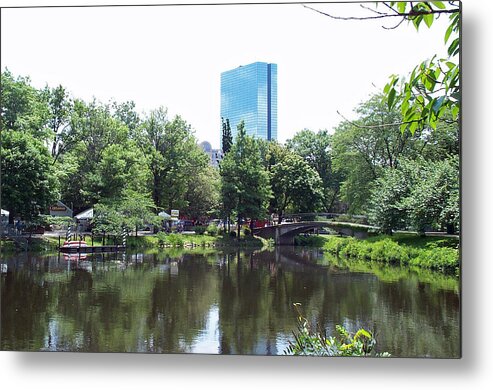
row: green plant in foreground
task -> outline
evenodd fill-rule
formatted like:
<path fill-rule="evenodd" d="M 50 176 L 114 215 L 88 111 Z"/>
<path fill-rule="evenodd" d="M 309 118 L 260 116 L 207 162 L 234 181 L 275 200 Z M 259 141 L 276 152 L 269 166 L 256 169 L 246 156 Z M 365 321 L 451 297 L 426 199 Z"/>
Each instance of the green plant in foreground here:
<path fill-rule="evenodd" d="M 361 356 L 388 357 L 391 355 L 387 352 L 381 353 L 375 353 L 374 349 L 376 341 L 371 332 L 362 328 L 353 334 L 349 333 L 342 325 L 336 325 L 337 336 L 328 337 L 321 332 L 313 332 L 310 328 L 308 321 L 300 312 L 299 308 L 300 303 L 293 304 L 298 312 L 298 318 L 297 331 L 293 332 L 294 337 L 294 341 L 290 341 L 288 346 L 284 352 L 287 355 L 314 356 L 332 356 L 361 357 Z"/>

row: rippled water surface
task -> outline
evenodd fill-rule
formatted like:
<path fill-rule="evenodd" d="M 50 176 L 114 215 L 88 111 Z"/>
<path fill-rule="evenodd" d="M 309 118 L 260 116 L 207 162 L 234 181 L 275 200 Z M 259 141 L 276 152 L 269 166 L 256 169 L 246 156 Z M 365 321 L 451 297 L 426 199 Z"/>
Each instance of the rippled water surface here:
<path fill-rule="evenodd" d="M 1 350 L 179 353 L 244 354 L 274 355 L 283 353 L 296 327 L 296 314 L 292 303 L 300 303 L 305 316 L 314 324 L 333 334 L 336 324 L 343 324 L 350 332 L 362 327 L 375 331 L 378 351 L 389 351 L 393 356 L 414 357 L 460 357 L 459 287 L 456 277 L 394 268 L 384 268 L 361 263 L 346 264 L 340 260 L 324 258 L 317 250 L 302 250 L 291 248 L 279 248 L 275 251 L 253 252 L 191 252 L 169 251 L 156 254 L 96 255 L 69 258 L 63 255 L 37 256 L 26 253 L 2 260 L 1 293 Z"/>

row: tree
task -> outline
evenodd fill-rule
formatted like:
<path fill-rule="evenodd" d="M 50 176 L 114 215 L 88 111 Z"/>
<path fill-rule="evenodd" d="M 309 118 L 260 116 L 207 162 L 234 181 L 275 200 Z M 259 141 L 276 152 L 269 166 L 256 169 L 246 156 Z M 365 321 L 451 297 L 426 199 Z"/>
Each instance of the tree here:
<path fill-rule="evenodd" d="M 183 214 L 188 216 L 193 219 L 197 220 L 201 218 L 210 216 L 218 213 L 220 201 L 220 177 L 217 169 L 209 165 L 208 165 L 194 175 L 193 180 L 190 180 L 185 194 L 185 198 L 187 205 L 183 210 Z"/>
<path fill-rule="evenodd" d="M 399 124 L 393 124 L 400 121 L 400 113 L 394 109 L 390 110 L 382 101 L 381 95 L 376 95 L 360 105 L 355 110 L 359 118 L 352 122 L 347 121 L 340 124 L 336 129 L 332 137 L 333 167 L 342 180 L 341 191 L 342 199 L 347 202 L 351 213 L 365 213 L 370 195 L 370 184 L 380 176 L 382 169 L 388 167 L 392 169 L 396 167 L 401 156 L 415 155 L 416 145 L 419 141 L 418 132 L 413 137 L 408 130 L 403 133 L 399 132 Z"/>
<path fill-rule="evenodd" d="M 241 221 L 244 217 L 254 219 L 264 217 L 267 211 L 267 207 L 271 192 L 268 174 L 263 165 L 258 143 L 253 137 L 247 136 L 244 127 L 243 120 L 238 126 L 238 130 L 237 137 L 230 151 L 226 155 L 223 160 L 220 167 L 220 172 L 222 180 L 221 192 L 223 205 L 225 211 L 229 216 L 235 210 L 238 223 L 238 237 L 239 239 Z"/>
<path fill-rule="evenodd" d="M 98 163 L 95 169 L 95 182 L 98 182 L 98 188 L 94 187 L 101 199 L 102 198 L 113 199 L 120 198 L 125 190 L 128 189 L 136 192 L 141 191 L 145 191 L 147 183 L 149 179 L 149 172 L 144 162 L 145 158 L 141 151 L 137 147 L 132 140 L 127 140 L 125 143 L 109 145 L 103 150 L 101 159 Z"/>
<path fill-rule="evenodd" d="M 162 209 L 170 210 L 174 208 L 182 208 L 188 206 L 185 197 L 189 183 L 194 179 L 196 174 L 206 167 L 208 163 L 208 158 L 198 145 L 189 125 L 181 117 L 177 116 L 170 121 L 167 116 L 167 110 L 163 107 L 153 110 L 138 129 L 137 143 L 146 157 L 145 161 L 151 173 L 151 181 L 152 197 L 156 206 Z"/>
<path fill-rule="evenodd" d="M 25 220 L 30 221 L 44 211 L 55 201 L 59 198 L 58 184 L 49 152 L 42 142 L 26 132 L 13 130 L 2 132 L 2 142 L 0 151 L 2 184 L 1 191 L 2 207 L 10 211 L 9 222 L 13 224 L 13 218 L 18 216 Z"/>
<path fill-rule="evenodd" d="M 294 137 L 286 142 L 286 147 L 303 158 L 312 168 L 316 170 L 322 181 L 323 189 L 323 194 L 322 203 L 324 211 L 328 212 L 332 211 L 335 202 L 339 194 L 341 177 L 337 172 L 334 172 L 332 164 L 332 141 L 331 137 L 326 130 L 322 130 L 316 133 L 307 129 L 300 131 Z"/>
<path fill-rule="evenodd" d="M 30 79 L 27 77 L 19 77 L 15 78 L 10 71 L 6 69 L 1 75 L 1 128 L 7 130 L 12 130 L 27 131 L 38 138 L 43 139 L 47 138 L 47 134 L 45 127 L 48 114 L 48 105 L 40 92 L 30 85 Z"/>
<path fill-rule="evenodd" d="M 104 183 L 101 177 L 101 169 L 100 164 L 104 156 L 107 160 L 111 158 L 105 150 L 111 145 L 127 145 L 128 139 L 128 128 L 120 121 L 112 116 L 108 106 L 100 104 L 94 101 L 88 104 L 76 99 L 70 121 L 70 132 L 66 134 L 70 139 L 64 137 L 64 154 L 60 156 L 58 168 L 68 167 L 73 173 L 66 182 L 62 182 L 62 191 L 63 199 L 73 203 L 75 209 L 82 209 L 93 205 L 101 200 L 105 195 Z"/>
<path fill-rule="evenodd" d="M 43 93 L 48 105 L 48 111 L 47 126 L 51 131 L 52 135 L 51 154 L 55 161 L 56 161 L 59 155 L 63 151 L 62 142 L 63 138 L 67 131 L 69 126 L 69 121 L 72 108 L 72 103 L 64 87 L 60 85 L 58 87 L 51 89 L 47 86 L 43 92 Z"/>
<path fill-rule="evenodd" d="M 220 118 L 222 119 L 222 148 L 223 154 L 225 154 L 229 152 L 233 143 L 233 139 L 230 124 L 229 119 L 224 120 L 224 118 Z"/>
<path fill-rule="evenodd" d="M 390 233 L 396 229 L 412 229 L 422 233 L 428 230 L 446 230 L 451 234 L 459 229 L 459 195 L 458 156 L 449 156 L 443 160 L 433 161 L 427 161 L 421 158 L 414 160 L 402 159 L 396 169 L 385 169 L 382 176 L 375 183 L 372 190 L 369 211 L 370 221 L 380 227 L 386 233 Z"/>
<path fill-rule="evenodd" d="M 119 103 L 114 101 L 111 105 L 114 113 L 114 116 L 125 124 L 129 130 L 130 136 L 135 136 L 135 132 L 141 122 L 139 115 L 135 110 L 135 102 L 129 101 L 123 103 Z"/>
<path fill-rule="evenodd" d="M 94 231 L 101 233 L 103 232 L 121 236 L 126 232 L 130 232 L 134 230 L 136 235 L 139 228 L 148 223 L 152 223 L 157 224 L 158 217 L 156 215 L 155 208 L 150 195 L 144 192 L 126 189 L 119 198 L 108 198 L 98 203 L 94 207 Z"/>
<path fill-rule="evenodd" d="M 317 172 L 301 157 L 293 153 L 289 153 L 280 161 L 271 167 L 271 182 L 273 195 L 271 201 L 271 208 L 278 214 L 280 223 L 284 211 L 288 208 L 294 212 L 315 212 L 323 197 L 323 184 Z"/>

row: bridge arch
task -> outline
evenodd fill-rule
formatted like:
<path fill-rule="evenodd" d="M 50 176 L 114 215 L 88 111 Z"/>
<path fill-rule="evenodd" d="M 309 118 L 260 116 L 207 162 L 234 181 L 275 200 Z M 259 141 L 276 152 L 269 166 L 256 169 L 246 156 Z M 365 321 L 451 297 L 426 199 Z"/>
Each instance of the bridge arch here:
<path fill-rule="evenodd" d="M 302 233 L 323 227 L 328 227 L 343 235 L 352 236 L 359 238 L 364 238 L 368 236 L 368 230 L 375 227 L 367 225 L 348 223 L 344 223 L 329 221 L 312 221 L 308 222 L 302 222 L 286 223 L 254 229 L 253 234 L 268 239 L 273 238 L 276 245 L 294 245 L 294 237 Z"/>

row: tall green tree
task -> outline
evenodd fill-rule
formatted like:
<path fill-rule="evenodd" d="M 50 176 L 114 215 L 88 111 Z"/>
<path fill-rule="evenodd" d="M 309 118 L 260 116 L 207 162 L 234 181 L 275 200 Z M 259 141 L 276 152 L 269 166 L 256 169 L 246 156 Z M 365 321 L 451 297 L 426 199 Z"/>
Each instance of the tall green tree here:
<path fill-rule="evenodd" d="M 221 192 L 224 210 L 229 216 L 235 211 L 237 219 L 238 236 L 239 238 L 241 221 L 244 217 L 254 219 L 264 217 L 267 211 L 268 202 L 271 195 L 271 191 L 268 174 L 264 167 L 258 143 L 253 137 L 247 136 L 244 127 L 244 121 L 238 125 L 238 130 L 237 137 L 229 153 L 227 153 L 222 162 L 220 168 L 220 172 L 222 180 Z"/>
<path fill-rule="evenodd" d="M 312 168 L 316 170 L 322 181 L 323 187 L 323 196 L 321 204 L 325 212 L 332 212 L 334 205 L 339 194 L 341 177 L 339 173 L 335 172 L 332 165 L 332 139 L 327 130 L 322 130 L 316 133 L 307 129 L 300 131 L 294 137 L 286 142 L 287 147 L 294 152 L 302 157 Z"/>
<path fill-rule="evenodd" d="M 271 183 L 273 195 L 271 201 L 271 208 L 279 215 L 279 223 L 284 212 L 288 209 L 294 212 L 316 212 L 323 198 L 323 184 L 317 172 L 300 156 L 293 153 L 289 153 L 277 163 L 271 167 Z"/>
<path fill-rule="evenodd" d="M 166 109 L 162 107 L 151 112 L 149 116 L 144 120 L 138 131 L 137 141 L 146 157 L 145 161 L 151 173 L 151 192 L 155 205 L 159 208 L 169 210 L 182 208 L 188 206 L 185 196 L 189 184 L 195 177 L 196 173 L 202 171 L 208 165 L 208 158 L 198 145 L 189 125 L 185 120 L 178 116 L 169 121 Z"/>
<path fill-rule="evenodd" d="M 48 115 L 48 105 L 41 92 L 32 87 L 28 77 L 15 77 L 9 70 L 5 69 L 1 75 L 1 128 L 7 130 L 17 130 L 29 132 L 36 137 L 43 140 L 47 138 L 48 134 L 45 127 Z"/>
<path fill-rule="evenodd" d="M 333 153 L 333 168 L 342 176 L 341 189 L 341 198 L 348 203 L 350 213 L 365 213 L 369 201 L 371 183 L 379 177 L 383 168 L 395 168 L 398 164 L 399 159 L 403 156 L 416 154 L 415 144 L 419 141 L 418 133 L 412 136 L 408 130 L 401 134 L 399 130 L 400 113 L 394 109 L 390 110 L 383 102 L 380 95 L 375 95 L 355 109 L 359 119 L 352 122 L 343 122 L 336 128 L 332 137 Z"/>
<path fill-rule="evenodd" d="M 51 154 L 55 161 L 59 155 L 59 154 L 63 152 L 63 139 L 69 130 L 69 122 L 73 103 L 64 87 L 60 85 L 55 88 L 46 87 L 42 93 L 48 104 L 48 109 L 47 126 L 51 133 L 52 140 L 51 145 Z"/>
<path fill-rule="evenodd" d="M 114 101 L 110 104 L 113 111 L 113 115 L 127 126 L 130 136 L 134 137 L 137 129 L 141 122 L 141 119 L 139 115 L 136 111 L 136 106 L 134 101 L 130 101 L 119 103 Z"/>
<path fill-rule="evenodd" d="M 128 128 L 119 120 L 112 116 L 108 105 L 103 105 L 94 101 L 88 104 L 81 101 L 75 101 L 74 108 L 70 121 L 70 134 L 71 140 L 66 145 L 65 153 L 60 158 L 60 168 L 67 166 L 73 173 L 66 182 L 62 182 L 62 196 L 67 202 L 71 202 L 77 211 L 92 206 L 103 198 L 107 190 L 104 186 L 104 178 L 101 177 L 102 169 L 100 165 L 103 159 L 111 159 L 105 150 L 111 145 L 127 145 L 128 139 Z"/>
<path fill-rule="evenodd" d="M 222 143 L 222 148 L 223 154 L 224 154 L 228 153 L 231 148 L 233 143 L 233 139 L 229 120 L 228 118 L 224 119 L 225 118 L 221 118 L 222 120 L 222 135 L 221 133 L 222 139 L 221 137 Z"/>
<path fill-rule="evenodd" d="M 2 207 L 10 212 L 9 219 L 12 224 L 14 217 L 20 217 L 24 220 L 30 221 L 40 213 L 44 212 L 59 196 L 57 180 L 49 151 L 44 144 L 28 132 L 11 130 L 2 132 L 2 140 L 0 152 L 2 185 L 1 190 Z"/>
<path fill-rule="evenodd" d="M 210 165 L 208 165 L 194 174 L 193 179 L 188 182 L 188 186 L 185 195 L 184 195 L 187 205 L 183 210 L 183 214 L 188 216 L 193 219 L 197 220 L 219 214 L 220 200 L 220 180 L 219 171 Z"/>

